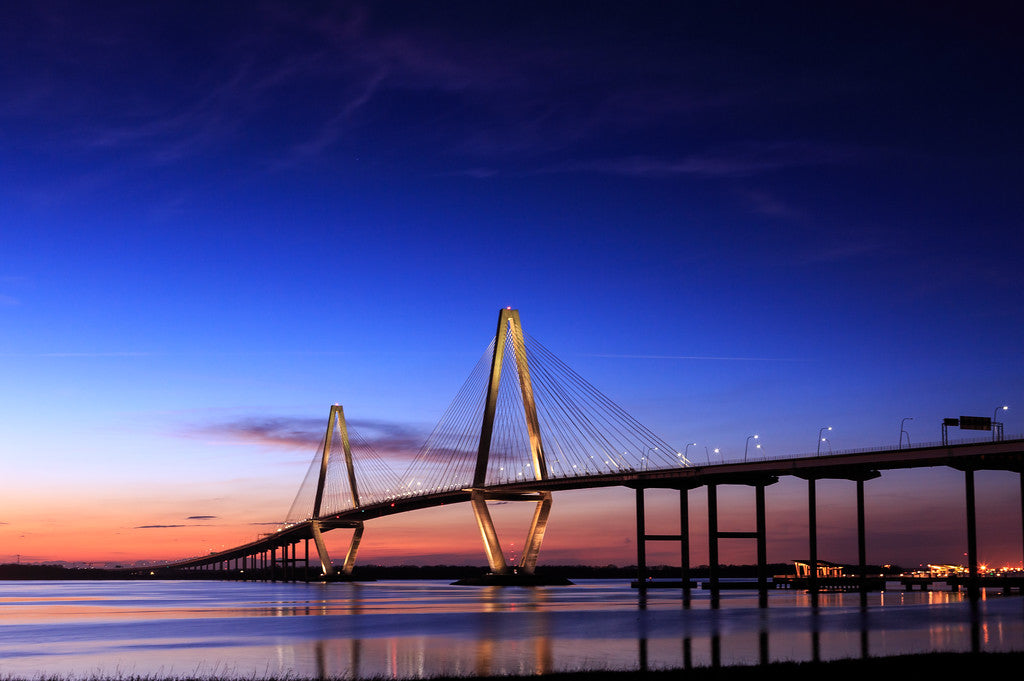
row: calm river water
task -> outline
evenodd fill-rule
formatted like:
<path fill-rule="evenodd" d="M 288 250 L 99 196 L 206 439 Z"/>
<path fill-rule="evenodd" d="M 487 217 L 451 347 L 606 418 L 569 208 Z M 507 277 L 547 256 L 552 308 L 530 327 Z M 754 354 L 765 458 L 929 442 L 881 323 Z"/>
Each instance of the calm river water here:
<path fill-rule="evenodd" d="M 690 608 L 682 608 L 678 591 L 651 590 L 643 607 L 626 580 L 582 580 L 575 586 L 516 588 L 450 586 L 446 581 L 420 581 L 312 584 L 177 581 L 75 582 L 0 582 L 0 677 L 194 676 L 247 678 L 276 676 L 350 678 L 418 678 L 446 674 L 469 675 L 531 674 L 566 670 L 655 668 L 894 655 L 911 652 L 1024 650 L 1024 597 L 989 594 L 974 605 L 956 592 L 871 593 L 863 609 L 857 594 L 823 595 L 816 609 L 802 592 L 772 592 L 767 608 L 757 608 L 756 592 L 724 591 L 719 609 L 712 609 L 706 592 L 696 590 Z"/>

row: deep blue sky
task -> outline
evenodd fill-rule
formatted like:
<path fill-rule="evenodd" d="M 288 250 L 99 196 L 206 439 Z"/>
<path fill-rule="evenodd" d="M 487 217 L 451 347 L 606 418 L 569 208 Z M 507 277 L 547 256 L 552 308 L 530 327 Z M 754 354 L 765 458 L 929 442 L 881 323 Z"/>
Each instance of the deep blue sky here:
<path fill-rule="evenodd" d="M 903 416 L 914 442 L 937 440 L 943 416 L 986 415 L 1006 403 L 1007 434 L 1024 432 L 1022 239 L 1024 114 L 1021 20 L 998 3 L 750 3 L 319 3 L 7 3 L 0 11 L 0 445 L 13 494 L 0 509 L 0 529 L 16 535 L 18 523 L 96 498 L 150 520 L 211 514 L 237 523 L 280 520 L 313 452 L 290 436 L 319 428 L 332 402 L 343 402 L 350 419 L 416 441 L 439 417 L 490 339 L 499 307 L 517 307 L 529 332 L 664 439 L 741 455 L 745 436 L 758 432 L 769 455 L 814 450 L 818 427 L 832 424 L 835 449 L 895 443 Z M 268 499 L 247 510 L 229 505 L 237 497 Z"/>

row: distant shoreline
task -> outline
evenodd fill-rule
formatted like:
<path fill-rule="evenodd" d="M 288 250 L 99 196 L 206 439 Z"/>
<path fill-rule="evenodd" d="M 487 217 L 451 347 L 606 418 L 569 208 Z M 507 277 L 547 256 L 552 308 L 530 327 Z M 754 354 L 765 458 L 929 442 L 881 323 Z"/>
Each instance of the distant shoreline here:
<path fill-rule="evenodd" d="M 154 578 L 159 579 L 212 579 L 213 574 L 200 571 L 160 572 L 150 575 L 146 566 L 127 566 L 117 569 L 86 567 L 71 567 L 59 564 L 0 564 L 0 580 L 114 580 Z M 456 579 L 484 575 L 489 569 L 485 566 L 469 565 L 391 566 L 358 565 L 353 575 L 355 580 Z M 637 566 L 610 566 L 562 565 L 558 566 L 539 566 L 536 571 L 539 575 L 572 579 L 619 579 L 636 580 Z M 721 565 L 718 574 L 723 578 L 756 578 L 757 565 Z M 679 579 L 680 567 L 648 566 L 646 575 L 653 579 Z M 767 566 L 770 575 L 794 575 L 793 563 L 774 563 Z M 692 578 L 707 578 L 708 566 L 691 567 L 690 573 Z M 882 567 L 868 566 L 870 574 L 879 574 Z M 889 566 L 886 572 L 896 574 L 902 569 L 897 566 Z"/>
<path fill-rule="evenodd" d="M 679 679 L 681 674 L 689 681 L 703 681 L 710 678 L 719 681 L 761 681 L 765 678 L 784 678 L 788 681 L 819 681 L 823 678 L 870 678 L 871 674 L 878 678 L 955 678 L 961 674 L 966 678 L 989 672 L 994 672 L 1017 668 L 1024 662 L 1024 651 L 1001 653 L 933 653 L 859 659 L 848 659 L 818 662 L 778 662 L 765 665 L 755 665 L 656 669 L 647 671 L 633 670 L 614 671 L 606 670 L 544 673 L 544 681 L 629 681 L 633 679 Z M 492 677 L 433 677 L 427 681 L 468 681 L 472 679 L 499 679 L 503 681 L 536 681 L 536 674 Z"/>

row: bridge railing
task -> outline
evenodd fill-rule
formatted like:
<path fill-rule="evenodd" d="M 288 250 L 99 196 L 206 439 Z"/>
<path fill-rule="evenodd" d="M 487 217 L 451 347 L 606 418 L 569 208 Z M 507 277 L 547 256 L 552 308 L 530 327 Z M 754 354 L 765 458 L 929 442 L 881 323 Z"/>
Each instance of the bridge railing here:
<path fill-rule="evenodd" d="M 884 445 L 872 447 L 849 448 L 824 452 L 790 453 L 771 455 L 750 456 L 746 457 L 746 462 L 756 462 L 800 458 L 822 458 L 837 456 L 900 450 L 899 446 Z M 436 484 L 429 488 L 415 488 L 408 482 L 405 490 L 387 496 L 382 502 L 419 497 L 430 494 L 449 492 L 467 488 L 472 484 L 470 480 L 461 481 L 453 480 L 442 484 Z M 939 442 L 924 442 L 901 448 L 909 450 L 990 442 L 991 438 L 981 437 L 950 440 L 945 443 Z M 591 477 L 601 471 L 575 471 L 571 473 L 549 470 L 549 479 L 571 479 L 577 477 Z M 691 466 L 741 463 L 745 460 L 739 456 L 734 457 L 719 457 L 706 464 L 698 459 L 691 461 Z M 671 467 L 657 466 L 638 468 L 631 466 L 621 466 L 615 473 L 629 473 L 648 470 L 652 471 L 671 470 Z M 506 478 L 492 480 L 490 484 L 499 485 L 520 483 L 529 480 L 518 474 L 514 476 L 510 473 Z M 1024 435 L 1014 435 L 1000 440 L 1024 439 Z"/>
<path fill-rule="evenodd" d="M 793 453 L 774 455 L 748 456 L 745 461 L 772 461 L 784 459 L 803 458 L 823 458 L 834 456 L 890 451 L 922 449 L 984 443 L 993 441 L 991 437 L 982 437 L 978 438 L 965 438 L 954 440 L 925 442 L 903 447 L 897 446 L 882 446 L 844 449 L 818 453 L 794 454 Z M 739 463 L 743 461 L 742 457 L 738 456 L 730 459 L 720 458 L 719 463 Z M 1017 434 L 1002 438 L 997 441 L 1004 441 L 1024 439 L 1024 434 Z"/>

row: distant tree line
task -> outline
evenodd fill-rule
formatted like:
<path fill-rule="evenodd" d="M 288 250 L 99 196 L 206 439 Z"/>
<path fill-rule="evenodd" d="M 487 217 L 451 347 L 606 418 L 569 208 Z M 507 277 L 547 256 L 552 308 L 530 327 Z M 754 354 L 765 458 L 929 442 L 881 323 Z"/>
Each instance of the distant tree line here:
<path fill-rule="evenodd" d="M 152 575 L 147 568 L 139 567 L 129 570 L 125 569 L 81 568 L 50 564 L 1 564 L 0 569 L 0 580 L 90 580 L 113 579 L 205 579 L 214 574 L 206 571 L 155 571 Z M 361 565 L 356 567 L 352 577 L 357 580 L 459 579 L 484 575 L 489 569 L 485 566 L 463 565 L 397 566 Z M 537 575 L 572 579 L 636 579 L 637 566 L 543 565 L 536 568 Z M 757 574 L 757 565 L 721 565 L 718 574 L 723 578 L 754 578 Z M 679 566 L 647 566 L 647 575 L 653 579 L 678 579 L 680 574 Z M 793 563 L 771 563 L 767 565 L 769 575 L 795 575 Z M 882 566 L 867 566 L 868 574 L 900 574 L 904 569 L 895 565 Z M 708 565 L 691 567 L 690 576 L 696 578 L 707 578 L 709 573 Z M 317 575 L 311 570 L 308 577 L 315 580 Z"/>

